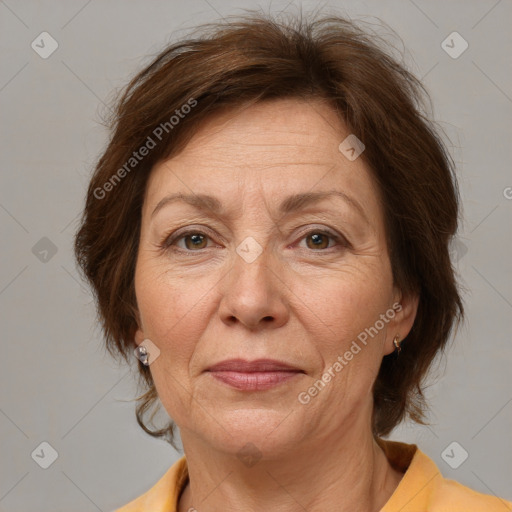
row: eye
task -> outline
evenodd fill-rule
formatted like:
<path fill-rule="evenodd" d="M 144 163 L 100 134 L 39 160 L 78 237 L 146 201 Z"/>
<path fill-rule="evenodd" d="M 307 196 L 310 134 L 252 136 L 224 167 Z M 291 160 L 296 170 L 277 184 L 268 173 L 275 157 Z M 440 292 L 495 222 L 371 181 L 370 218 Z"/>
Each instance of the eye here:
<path fill-rule="evenodd" d="M 329 245 L 330 241 L 331 240 L 340 245 L 345 246 L 348 244 L 341 237 L 331 232 L 322 230 L 315 229 L 310 231 L 304 235 L 301 239 L 306 241 L 306 245 L 307 249 L 315 250 L 315 251 L 327 249 L 331 248 L 334 245 Z"/>
<path fill-rule="evenodd" d="M 207 241 L 209 237 L 206 233 L 196 230 L 188 230 L 190 231 L 183 232 L 171 237 L 167 238 L 162 245 L 164 248 L 168 248 L 171 246 L 176 245 L 180 250 L 192 252 L 198 250 L 207 248 Z M 182 241 L 184 242 L 184 246 L 178 243 Z"/>
<path fill-rule="evenodd" d="M 160 246 L 163 250 L 172 250 L 180 252 L 189 253 L 198 252 L 209 247 L 207 242 L 212 238 L 206 233 L 196 229 L 190 229 L 188 230 L 165 236 Z M 305 241 L 306 245 L 306 250 L 310 250 L 318 252 L 333 248 L 337 245 L 343 247 L 348 247 L 349 243 L 341 236 L 330 231 L 318 229 L 313 229 L 301 236 L 300 242 Z"/>

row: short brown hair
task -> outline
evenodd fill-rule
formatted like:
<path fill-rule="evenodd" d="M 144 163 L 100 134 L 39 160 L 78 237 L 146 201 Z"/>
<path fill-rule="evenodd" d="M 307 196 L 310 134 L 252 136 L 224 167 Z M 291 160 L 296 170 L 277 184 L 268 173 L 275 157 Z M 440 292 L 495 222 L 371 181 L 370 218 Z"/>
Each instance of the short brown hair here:
<path fill-rule="evenodd" d="M 340 118 L 367 147 L 362 155 L 382 195 L 388 248 L 395 284 L 405 293 L 419 294 L 418 314 L 398 358 L 395 353 L 384 356 L 374 387 L 373 433 L 378 436 L 387 435 L 406 415 L 424 424 L 426 405 L 421 385 L 436 355 L 444 350 L 454 325 L 463 318 L 463 309 L 449 255 L 449 244 L 457 229 L 459 201 L 453 163 L 434 124 L 424 112 L 426 92 L 420 81 L 387 51 L 387 42 L 350 21 L 334 14 L 304 21 L 302 15 L 285 20 L 252 11 L 245 15 L 200 27 L 205 32 L 168 46 L 128 83 L 118 99 L 110 122 L 111 140 L 98 162 L 88 188 L 85 207 L 75 242 L 75 254 L 80 268 L 93 287 L 108 351 L 115 357 L 121 355 L 128 363 L 133 354 L 138 318 L 134 279 L 141 224 L 141 209 L 148 177 L 155 164 L 178 153 L 189 141 L 200 122 L 224 108 L 236 108 L 275 98 L 326 99 Z M 137 421 L 147 433 L 173 442 L 173 421 L 160 430 L 150 430 L 144 423 L 145 412 L 159 399 L 148 367 L 139 362 L 139 373 L 146 390 L 136 408 Z M 152 138 L 159 141 L 141 160 L 132 161 L 134 153 Z"/>

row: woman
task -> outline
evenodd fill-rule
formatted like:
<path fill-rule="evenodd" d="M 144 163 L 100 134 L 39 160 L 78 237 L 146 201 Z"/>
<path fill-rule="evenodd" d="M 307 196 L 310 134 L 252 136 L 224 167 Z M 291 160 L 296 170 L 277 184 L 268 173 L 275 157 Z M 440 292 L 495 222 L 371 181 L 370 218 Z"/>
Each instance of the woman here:
<path fill-rule="evenodd" d="M 255 13 L 217 26 L 201 36 L 170 46 L 132 80 L 119 100 L 113 121 L 112 137 L 92 177 L 75 249 L 78 262 L 95 291 L 109 351 L 129 362 L 135 352 L 146 391 L 137 409 L 137 420 L 147 433 L 173 443 L 174 424 L 179 427 L 184 454 L 150 490 L 118 511 L 123 512 L 259 510 L 297 511 L 512 511 L 512 503 L 478 492 L 443 478 L 435 464 L 415 446 L 382 439 L 406 416 L 423 423 L 425 407 L 421 384 L 435 356 L 443 350 L 463 311 L 447 248 L 457 228 L 458 198 L 452 162 L 435 130 L 421 113 L 422 85 L 377 44 L 377 37 L 338 17 L 282 23 Z M 144 415 L 159 400 L 174 422 L 155 432 L 145 425 Z"/>

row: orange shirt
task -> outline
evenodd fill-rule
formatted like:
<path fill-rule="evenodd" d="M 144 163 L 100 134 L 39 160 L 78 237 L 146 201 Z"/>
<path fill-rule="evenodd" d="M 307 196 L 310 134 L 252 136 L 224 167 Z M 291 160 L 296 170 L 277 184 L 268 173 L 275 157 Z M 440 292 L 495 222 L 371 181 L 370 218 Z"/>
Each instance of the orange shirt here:
<path fill-rule="evenodd" d="M 405 473 L 395 491 L 380 512 L 512 512 L 512 502 L 475 491 L 452 480 L 444 478 L 434 462 L 415 445 L 380 439 L 376 439 L 393 467 Z M 176 512 L 179 494 L 188 482 L 188 472 L 185 456 L 174 463 L 155 485 L 137 499 L 118 509 L 114 512 Z"/>

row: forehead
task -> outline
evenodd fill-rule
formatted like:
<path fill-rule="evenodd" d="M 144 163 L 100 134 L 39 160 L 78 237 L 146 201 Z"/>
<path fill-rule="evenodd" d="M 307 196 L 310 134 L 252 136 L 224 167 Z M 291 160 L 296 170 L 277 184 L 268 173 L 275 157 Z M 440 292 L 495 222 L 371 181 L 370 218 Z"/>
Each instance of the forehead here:
<path fill-rule="evenodd" d="M 350 133 L 331 107 L 324 102 L 317 100 L 279 99 L 255 104 L 237 111 L 227 110 L 208 119 L 199 126 L 197 131 L 182 152 L 155 166 L 151 173 L 146 192 L 145 209 L 153 208 L 167 194 L 176 192 L 217 195 L 223 203 L 236 202 L 262 191 L 266 197 L 275 198 L 290 194 L 329 189 L 338 189 L 358 197 L 360 201 L 376 208 L 378 192 L 365 164 L 360 157 L 351 162 L 339 151 L 339 145 Z"/>
<path fill-rule="evenodd" d="M 339 142 L 348 134 L 346 127 L 327 104 L 318 100 L 281 99 L 262 102 L 235 110 L 228 109 L 209 118 L 199 126 L 196 133 L 184 151 L 174 159 L 175 163 L 181 159 L 191 158 L 211 160 L 211 155 L 223 162 L 258 165 L 258 159 L 264 153 L 266 163 L 279 163 L 281 158 L 286 157 L 286 162 L 304 162 L 304 157 L 316 160 L 322 160 L 337 155 Z M 241 156 L 245 158 L 254 156 L 255 160 L 241 161 Z M 329 147 L 329 154 L 324 153 Z"/>

